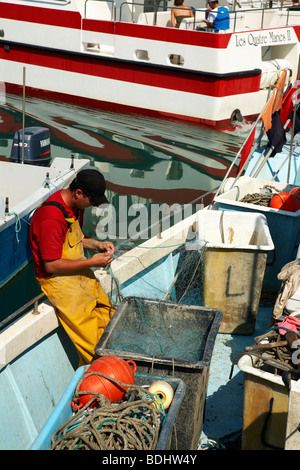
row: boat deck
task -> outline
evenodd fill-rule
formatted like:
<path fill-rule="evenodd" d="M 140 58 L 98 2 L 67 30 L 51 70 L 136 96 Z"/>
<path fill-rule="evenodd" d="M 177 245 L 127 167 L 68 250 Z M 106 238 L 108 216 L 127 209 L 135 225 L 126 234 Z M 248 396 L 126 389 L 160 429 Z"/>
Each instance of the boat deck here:
<path fill-rule="evenodd" d="M 74 174 L 74 170 L 70 170 L 71 159 L 61 158 L 56 158 L 50 167 L 45 167 L 28 164 L 22 164 L 10 162 L 1 162 L 0 182 L 1 194 L 3 198 L 9 198 L 9 203 L 10 207 L 14 207 L 18 204 L 23 202 L 27 198 L 31 196 L 37 191 L 44 187 L 47 182 L 51 183 L 52 188 L 55 188 L 55 184 L 58 184 L 59 179 L 65 179 L 67 183 Z M 87 160 L 81 161 L 77 160 L 75 163 L 75 169 L 87 166 Z M 15 191 L 17 187 L 19 191 Z"/>
<path fill-rule="evenodd" d="M 279 6 L 271 9 L 260 8 L 256 9 L 242 9 L 229 12 L 230 22 L 230 28 L 223 33 L 248 31 L 250 30 L 256 30 L 259 23 L 262 29 L 274 28 L 290 26 L 299 24 L 300 10 L 282 9 Z M 141 24 L 165 27 L 171 27 L 171 6 L 168 11 L 164 11 L 140 13 L 136 21 L 137 24 Z M 196 30 L 200 28 L 202 32 L 212 33 L 210 29 L 205 28 L 204 20 L 206 11 L 205 9 L 196 9 L 194 18 L 183 18 L 179 29 L 192 30 Z M 120 11 L 120 21 L 122 21 L 122 8 Z M 126 19 L 126 22 L 130 20 Z"/>
<path fill-rule="evenodd" d="M 243 425 L 244 372 L 239 369 L 236 362 L 233 369 L 232 378 L 230 379 L 232 365 L 239 355 L 245 352 L 245 347 L 254 344 L 254 338 L 264 333 L 268 330 L 269 323 L 272 311 L 272 307 L 266 307 L 260 306 L 258 311 L 255 329 L 252 335 L 218 334 L 215 343 L 211 362 L 206 403 L 204 427 L 200 440 L 200 444 L 205 449 L 208 445 L 207 441 L 211 438 L 212 444 L 216 449 L 219 443 L 224 443 L 226 437 L 232 435 L 232 440 L 237 439 L 236 447 L 240 448 L 240 437 Z"/>

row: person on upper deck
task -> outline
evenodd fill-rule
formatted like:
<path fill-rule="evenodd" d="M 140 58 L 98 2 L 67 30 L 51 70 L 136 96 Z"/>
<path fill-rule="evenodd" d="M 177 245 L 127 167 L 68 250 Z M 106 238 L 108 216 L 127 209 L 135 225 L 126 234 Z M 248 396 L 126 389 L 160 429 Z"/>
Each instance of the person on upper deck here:
<path fill-rule="evenodd" d="M 181 23 L 184 18 L 193 17 L 194 15 L 193 10 L 191 7 L 187 6 L 184 5 L 184 0 L 174 0 L 174 2 L 175 8 L 172 8 L 171 13 L 171 23 L 172 27 L 174 27 L 179 28 Z"/>
<path fill-rule="evenodd" d="M 217 0 L 211 0 L 207 3 L 209 3 L 210 10 L 207 19 L 203 20 L 207 25 L 207 27 L 212 29 L 216 32 L 229 29 L 229 22 L 230 24 L 229 15 L 229 9 L 225 6 L 220 6 Z"/>
<path fill-rule="evenodd" d="M 95 169 L 85 169 L 80 171 L 68 187 L 53 193 L 35 212 L 30 223 L 30 240 L 37 280 L 42 290 L 56 309 L 56 313 L 62 325 L 77 349 L 81 365 L 90 363 L 94 357 L 94 349 L 115 310 L 111 303 L 109 298 L 94 274 L 92 268 L 109 266 L 112 261 L 115 250 L 113 242 L 105 242 L 84 236 L 82 230 L 84 210 L 88 207 L 109 203 L 104 194 L 106 187 L 103 175 Z M 98 252 L 90 258 L 85 258 L 84 249 Z"/>

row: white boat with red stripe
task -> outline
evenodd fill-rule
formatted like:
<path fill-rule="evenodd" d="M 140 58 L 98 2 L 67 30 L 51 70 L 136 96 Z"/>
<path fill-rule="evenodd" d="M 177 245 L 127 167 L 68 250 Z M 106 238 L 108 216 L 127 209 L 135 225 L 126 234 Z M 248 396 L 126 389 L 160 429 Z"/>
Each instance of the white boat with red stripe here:
<path fill-rule="evenodd" d="M 238 8 L 229 4 L 230 28 L 219 34 L 203 27 L 207 7 L 204 0 L 193 0 L 187 4 L 194 8 L 194 17 L 184 19 L 179 28 L 171 28 L 171 12 L 173 1 L 161 0 L 153 5 L 154 0 L 142 2 L 99 0 L 70 0 L 52 1 L 0 0 L 0 79 L 6 92 L 21 91 L 24 81 L 22 70 L 26 69 L 26 95 L 41 96 L 121 112 L 131 112 L 191 121 L 223 129 L 228 128 L 239 119 L 251 120 L 257 116 L 265 103 L 271 89 L 283 69 L 289 69 L 289 80 L 294 81 L 297 75 L 299 53 L 300 23 L 300 10 L 281 5 L 270 6 L 260 3 L 258 8 L 242 2 Z"/>

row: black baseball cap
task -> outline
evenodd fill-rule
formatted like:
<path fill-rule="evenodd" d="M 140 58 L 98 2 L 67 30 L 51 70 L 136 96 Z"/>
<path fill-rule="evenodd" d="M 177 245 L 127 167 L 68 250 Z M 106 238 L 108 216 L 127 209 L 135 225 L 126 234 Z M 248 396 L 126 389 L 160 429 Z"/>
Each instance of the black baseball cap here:
<path fill-rule="evenodd" d="M 86 169 L 79 171 L 73 183 L 76 184 L 77 188 L 82 190 L 85 195 L 90 199 L 91 204 L 95 206 L 99 206 L 102 204 L 107 204 L 109 203 L 104 193 L 106 189 L 106 183 L 103 175 L 98 170 L 94 169 Z"/>

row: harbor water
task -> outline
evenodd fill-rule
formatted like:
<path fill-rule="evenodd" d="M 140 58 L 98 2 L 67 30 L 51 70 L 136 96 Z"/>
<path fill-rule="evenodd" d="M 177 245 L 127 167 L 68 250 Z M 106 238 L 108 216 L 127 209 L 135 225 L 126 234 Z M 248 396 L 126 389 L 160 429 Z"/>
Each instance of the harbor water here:
<path fill-rule="evenodd" d="M 247 129 L 238 129 L 229 134 L 193 124 L 163 119 L 153 119 L 136 115 L 107 112 L 40 99 L 27 97 L 24 110 L 21 96 L 7 94 L 0 104 L 0 159 L 8 162 L 14 133 L 22 128 L 22 116 L 24 111 L 25 119 L 25 127 L 36 126 L 50 128 L 51 156 L 69 158 L 72 154 L 77 158 L 88 158 L 93 166 L 103 173 L 107 182 L 107 196 L 116 212 L 121 213 L 125 205 L 127 209 L 134 204 L 142 205 L 148 209 L 151 204 L 173 206 L 178 204 L 187 205 L 193 201 L 208 203 L 209 199 L 201 199 L 203 195 L 215 188 L 220 184 L 245 137 Z M 0 322 L 14 312 L 31 299 L 40 293 L 35 277 L 32 261 L 28 266 L 11 281 L 0 289 Z M 85 233 L 89 236 L 102 236 L 97 209 L 89 208 L 85 218 Z M 116 244 L 121 240 L 127 240 L 130 234 L 121 230 L 117 223 L 113 239 Z"/>

